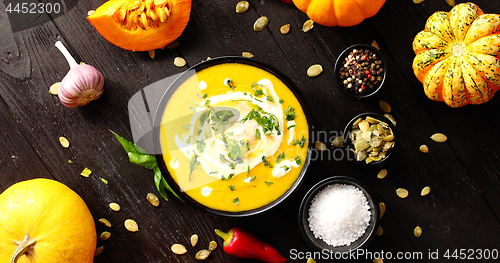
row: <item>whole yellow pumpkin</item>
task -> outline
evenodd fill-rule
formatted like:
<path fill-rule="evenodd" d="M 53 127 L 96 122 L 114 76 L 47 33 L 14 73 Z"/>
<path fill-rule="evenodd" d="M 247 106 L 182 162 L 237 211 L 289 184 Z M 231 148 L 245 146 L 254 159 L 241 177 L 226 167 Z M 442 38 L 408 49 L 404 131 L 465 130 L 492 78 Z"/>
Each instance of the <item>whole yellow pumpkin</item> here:
<path fill-rule="evenodd" d="M 45 263 L 88 263 L 93 261 L 97 238 L 94 221 L 91 214 L 83 200 L 73 191 L 62 183 L 48 179 L 34 179 L 16 183 L 0 194 L 0 262 L 30 263 L 34 262 Z"/>
<path fill-rule="evenodd" d="M 442 101 L 452 107 L 458 107 L 468 104 L 479 104 L 489 101 L 500 87 L 500 14 L 486 14 L 476 5 L 472 3 L 457 4 L 450 12 L 436 12 L 428 18 L 425 29 L 417 34 L 413 42 L 413 49 L 416 54 L 413 63 L 413 70 L 419 81 L 423 83 L 425 93 L 431 100 Z"/>
<path fill-rule="evenodd" d="M 296 7 L 307 14 L 312 21 L 325 26 L 336 26 L 347 27 L 356 25 L 360 23 L 365 19 L 374 16 L 384 4 L 386 0 L 293 0 Z"/>

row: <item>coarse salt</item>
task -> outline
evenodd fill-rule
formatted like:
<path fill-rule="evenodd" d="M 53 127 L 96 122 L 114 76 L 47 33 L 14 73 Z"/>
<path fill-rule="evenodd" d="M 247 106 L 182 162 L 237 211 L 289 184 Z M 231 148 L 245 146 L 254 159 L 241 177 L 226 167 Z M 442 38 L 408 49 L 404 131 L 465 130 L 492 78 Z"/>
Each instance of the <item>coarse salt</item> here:
<path fill-rule="evenodd" d="M 333 184 L 326 187 L 317 193 L 313 199 L 309 211 L 309 219 L 308 217 L 309 226 L 315 237 L 321 239 L 326 243 L 335 247 L 340 246 L 349 245 L 364 234 L 369 224 L 371 215 L 370 209 L 366 197 L 362 191 L 353 185 L 339 184 Z"/>

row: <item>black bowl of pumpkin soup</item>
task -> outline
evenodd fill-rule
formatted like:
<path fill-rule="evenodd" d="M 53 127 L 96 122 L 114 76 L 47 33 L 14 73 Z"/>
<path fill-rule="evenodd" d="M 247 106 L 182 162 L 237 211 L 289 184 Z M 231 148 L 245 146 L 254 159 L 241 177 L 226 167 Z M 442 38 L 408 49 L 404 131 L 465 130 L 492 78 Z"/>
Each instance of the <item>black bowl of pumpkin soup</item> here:
<path fill-rule="evenodd" d="M 309 138 L 311 121 L 303 102 L 303 97 L 292 81 L 279 71 L 270 66 L 255 60 L 241 57 L 221 57 L 202 62 L 192 67 L 182 74 L 169 86 L 162 98 L 155 116 L 153 133 L 154 143 L 157 161 L 165 178 L 174 191 L 186 202 L 206 212 L 216 215 L 230 217 L 240 217 L 258 214 L 272 209 L 289 197 L 301 184 L 310 159 Z"/>

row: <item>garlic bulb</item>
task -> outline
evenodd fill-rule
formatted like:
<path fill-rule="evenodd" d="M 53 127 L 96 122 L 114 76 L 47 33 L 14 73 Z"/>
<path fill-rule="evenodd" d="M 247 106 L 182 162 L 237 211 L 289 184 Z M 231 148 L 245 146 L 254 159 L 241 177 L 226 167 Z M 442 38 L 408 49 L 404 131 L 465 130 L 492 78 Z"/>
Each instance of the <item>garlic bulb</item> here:
<path fill-rule="evenodd" d="M 67 60 L 70 66 L 70 70 L 60 83 L 58 95 L 62 104 L 70 108 L 72 108 L 85 105 L 101 96 L 103 92 L 104 78 L 100 72 L 92 66 L 85 64 L 77 64 L 77 63 L 65 47 L 60 41 L 57 41 L 55 45 L 63 54 Z"/>

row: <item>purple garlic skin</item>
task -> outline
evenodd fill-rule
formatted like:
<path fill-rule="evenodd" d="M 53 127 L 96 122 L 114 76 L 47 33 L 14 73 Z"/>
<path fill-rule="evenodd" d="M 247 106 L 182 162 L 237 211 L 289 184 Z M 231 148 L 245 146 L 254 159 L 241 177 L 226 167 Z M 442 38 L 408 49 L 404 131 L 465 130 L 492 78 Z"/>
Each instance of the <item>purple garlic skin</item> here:
<path fill-rule="evenodd" d="M 85 64 L 81 64 L 70 69 L 70 70 L 60 83 L 58 96 L 62 104 L 70 108 L 86 105 L 91 101 L 99 98 L 103 92 L 104 78 L 98 70 L 92 66 Z"/>

